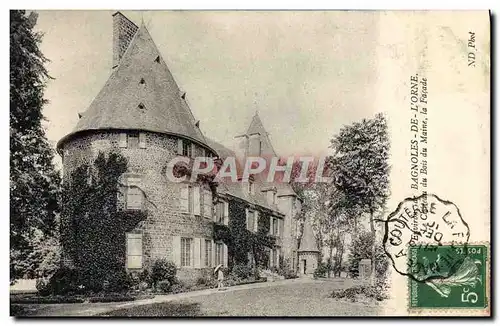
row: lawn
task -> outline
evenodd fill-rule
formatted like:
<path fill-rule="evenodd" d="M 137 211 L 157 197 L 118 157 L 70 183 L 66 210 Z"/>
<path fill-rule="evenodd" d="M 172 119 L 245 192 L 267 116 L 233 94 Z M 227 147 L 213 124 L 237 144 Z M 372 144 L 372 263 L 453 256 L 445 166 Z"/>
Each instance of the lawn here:
<path fill-rule="evenodd" d="M 304 283 L 292 283 L 244 290 L 215 293 L 208 295 L 185 299 L 178 301 L 151 304 L 110 311 L 99 316 L 127 316 L 150 317 L 222 316 L 272 316 L 276 317 L 291 316 L 357 316 L 376 315 L 382 307 L 373 305 L 365 305 L 340 301 L 327 297 L 333 289 L 349 286 L 344 282 L 313 281 Z"/>
<path fill-rule="evenodd" d="M 105 313 L 99 314 L 99 316 L 116 317 L 187 317 L 202 316 L 199 303 L 188 303 L 168 302 L 163 303 L 159 303 L 137 306 L 130 308 L 124 308 Z"/>
<path fill-rule="evenodd" d="M 11 315 L 24 316 L 72 316 L 149 317 L 242 316 L 271 316 L 275 317 L 298 316 L 372 316 L 381 313 L 385 302 L 376 305 L 375 303 L 366 305 L 359 303 L 353 303 L 328 297 L 332 290 L 351 287 L 355 281 L 346 279 L 342 280 L 305 280 L 292 280 L 282 283 L 264 283 L 254 287 L 229 288 L 225 291 L 217 292 L 192 293 L 181 296 L 159 296 L 149 302 L 111 303 L 42 304 L 11 304 Z"/>

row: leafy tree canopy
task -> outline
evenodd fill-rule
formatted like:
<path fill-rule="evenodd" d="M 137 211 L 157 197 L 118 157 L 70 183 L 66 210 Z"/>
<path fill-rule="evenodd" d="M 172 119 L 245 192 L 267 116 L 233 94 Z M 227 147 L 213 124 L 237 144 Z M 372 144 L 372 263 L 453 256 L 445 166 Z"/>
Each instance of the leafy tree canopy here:
<path fill-rule="evenodd" d="M 329 163 L 331 168 L 337 197 L 333 202 L 334 206 L 348 208 L 359 208 L 363 211 L 372 212 L 384 206 L 389 194 L 389 173 L 390 167 L 388 163 L 390 143 L 387 131 L 387 123 L 384 115 L 379 113 L 372 119 L 364 119 L 360 122 L 356 122 L 341 129 L 339 133 L 331 141 L 331 148 L 336 152 Z"/>

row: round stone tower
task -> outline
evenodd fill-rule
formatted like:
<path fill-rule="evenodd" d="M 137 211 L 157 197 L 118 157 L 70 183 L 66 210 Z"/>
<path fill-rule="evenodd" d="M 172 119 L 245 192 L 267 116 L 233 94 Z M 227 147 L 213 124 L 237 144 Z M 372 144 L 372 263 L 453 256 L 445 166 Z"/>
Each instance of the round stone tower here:
<path fill-rule="evenodd" d="M 313 233 L 312 226 L 312 221 L 308 217 L 304 223 L 304 229 L 300 244 L 298 251 L 299 267 L 299 273 L 303 275 L 309 275 L 309 276 L 313 274 L 318 265 L 320 252 L 317 245 L 315 237 Z"/>
<path fill-rule="evenodd" d="M 163 258 L 174 262 L 178 267 L 179 278 L 195 278 L 212 267 L 213 237 L 212 233 L 213 195 L 208 183 L 188 182 L 175 183 L 166 176 L 166 164 L 176 157 L 217 156 L 216 152 L 209 146 L 182 93 L 165 63 L 144 24 L 139 27 L 118 12 L 113 15 L 113 69 L 107 82 L 85 112 L 81 114 L 76 128 L 58 142 L 57 149 L 63 159 L 64 178 L 68 177 L 70 172 L 82 164 L 92 162 L 100 152 L 107 153 L 117 151 L 128 159 L 128 171 L 121 178 L 122 191 L 118 195 L 119 210 L 147 210 L 147 218 L 127 234 L 125 266 L 130 271 L 143 269 L 156 259 Z"/>

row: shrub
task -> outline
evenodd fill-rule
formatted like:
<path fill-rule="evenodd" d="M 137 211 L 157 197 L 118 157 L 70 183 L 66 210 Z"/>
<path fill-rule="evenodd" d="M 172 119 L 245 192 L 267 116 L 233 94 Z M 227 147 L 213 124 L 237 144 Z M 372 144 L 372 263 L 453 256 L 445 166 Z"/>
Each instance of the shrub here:
<path fill-rule="evenodd" d="M 232 269 L 231 274 L 241 279 L 247 279 L 252 277 L 253 275 L 254 277 L 254 272 L 252 268 L 246 265 L 240 264 L 239 265 L 235 265 Z"/>
<path fill-rule="evenodd" d="M 172 285 L 170 290 L 173 294 L 185 292 L 189 291 L 191 288 L 191 286 L 177 279 L 175 279 L 173 284 Z"/>
<path fill-rule="evenodd" d="M 109 292 L 121 292 L 130 289 L 134 281 L 130 275 L 124 270 L 117 271 L 111 272 L 110 271 L 110 275 L 106 278 L 105 282 L 102 287 L 104 291 Z"/>
<path fill-rule="evenodd" d="M 163 293 L 167 293 L 171 291 L 172 285 L 170 281 L 165 279 L 160 281 L 159 281 L 156 287 L 156 290 L 159 292 Z"/>
<path fill-rule="evenodd" d="M 224 279 L 224 286 L 232 286 L 237 285 L 241 283 L 242 283 L 243 279 L 238 276 L 234 274 L 229 274 L 227 278 Z"/>
<path fill-rule="evenodd" d="M 152 283 L 151 273 L 149 269 L 146 268 L 142 270 L 138 275 L 140 283 L 146 283 L 150 287 L 152 286 L 153 282 Z"/>
<path fill-rule="evenodd" d="M 154 261 L 150 274 L 152 284 L 156 287 L 159 281 L 168 280 L 171 284 L 175 282 L 176 274 L 177 270 L 175 264 L 169 261 L 162 259 Z"/>
<path fill-rule="evenodd" d="M 140 290 L 140 286 L 141 282 L 140 277 L 140 273 L 136 272 L 132 272 L 128 273 L 128 282 L 127 280 L 130 289 L 135 290 Z M 147 289 L 147 286 L 146 287 Z"/>
<path fill-rule="evenodd" d="M 326 277 L 328 270 L 328 269 L 327 265 L 322 262 L 320 262 L 315 270 L 313 276 L 315 277 L 313 278 Z"/>
<path fill-rule="evenodd" d="M 43 284 L 40 282 L 39 286 L 41 290 L 40 295 L 65 295 L 71 293 L 75 293 L 82 290 L 79 286 L 79 276 L 77 270 L 66 267 L 61 267 L 52 275 L 47 283 Z"/>
<path fill-rule="evenodd" d="M 342 299 L 347 299 L 354 302 L 361 296 L 365 296 L 363 297 L 373 299 L 380 301 L 384 300 L 388 298 L 387 292 L 385 288 L 381 286 L 356 286 L 351 288 L 334 290 L 329 297 L 333 298 Z"/>
<path fill-rule="evenodd" d="M 290 269 L 283 269 L 282 268 L 280 276 L 284 276 L 285 279 L 291 279 L 298 278 L 298 276 L 296 272 L 294 270 Z"/>

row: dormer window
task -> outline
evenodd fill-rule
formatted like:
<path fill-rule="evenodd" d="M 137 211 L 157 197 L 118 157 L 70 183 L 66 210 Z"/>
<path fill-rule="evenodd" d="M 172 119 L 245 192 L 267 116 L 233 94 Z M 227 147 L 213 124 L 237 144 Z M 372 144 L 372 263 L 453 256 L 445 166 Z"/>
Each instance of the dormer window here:
<path fill-rule="evenodd" d="M 145 85 L 145 82 L 144 78 L 141 78 L 139 83 L 142 85 Z"/>
<path fill-rule="evenodd" d="M 248 183 L 248 192 L 253 195 L 255 194 L 255 186 L 253 182 L 249 180 Z"/>
<path fill-rule="evenodd" d="M 157 63 L 160 63 L 160 56 L 157 56 L 155 60 L 153 60 Z"/>
<path fill-rule="evenodd" d="M 276 191 L 273 189 L 269 190 L 266 191 L 268 192 L 266 192 L 268 204 L 272 205 L 276 204 Z"/>

